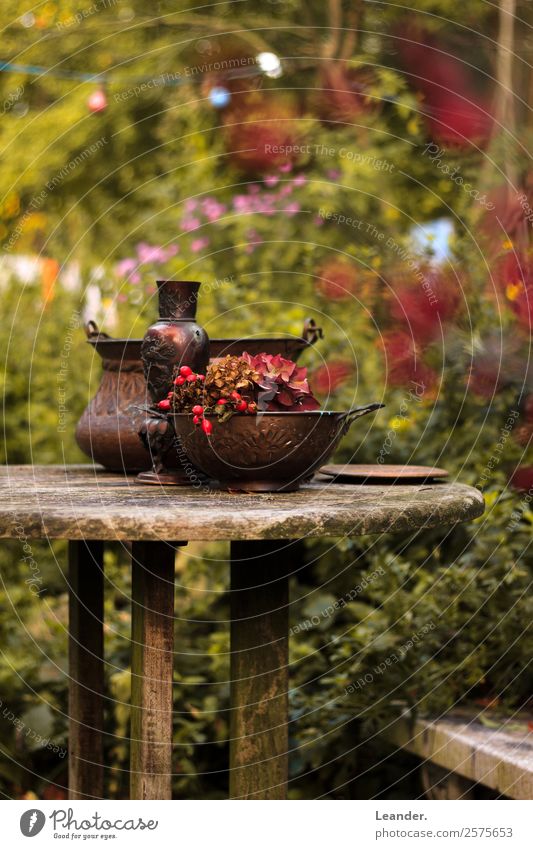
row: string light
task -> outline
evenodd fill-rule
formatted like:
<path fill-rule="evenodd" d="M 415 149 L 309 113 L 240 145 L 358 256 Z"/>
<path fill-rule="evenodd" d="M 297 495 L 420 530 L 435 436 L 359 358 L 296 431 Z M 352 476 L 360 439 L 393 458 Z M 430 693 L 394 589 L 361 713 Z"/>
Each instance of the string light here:
<path fill-rule="evenodd" d="M 281 62 L 278 56 L 271 52 L 262 52 L 257 55 L 256 60 L 258 65 L 265 75 L 270 78 L 276 79 L 282 76 L 282 67 Z"/>
<path fill-rule="evenodd" d="M 220 109 L 226 107 L 229 103 L 231 99 L 231 95 L 228 89 L 222 86 L 218 86 L 211 89 L 209 93 L 209 99 L 211 103 L 215 108 Z"/>
<path fill-rule="evenodd" d="M 32 12 L 28 12 L 23 14 L 19 20 L 22 26 L 26 28 L 31 28 L 35 23 L 35 17 Z"/>
<path fill-rule="evenodd" d="M 90 95 L 87 101 L 88 108 L 94 113 L 103 112 L 107 107 L 108 103 L 104 87 L 107 83 L 123 84 L 151 82 L 155 77 L 142 76 L 119 77 L 112 74 L 92 73 L 48 68 L 43 66 L 16 63 L 0 60 L 0 72 L 26 74 L 34 76 L 48 76 L 61 79 L 71 79 L 96 84 L 100 87 Z M 268 52 L 262 52 L 256 58 L 257 65 L 250 69 L 242 68 L 233 69 L 226 74 L 227 79 L 256 76 L 258 67 L 265 76 L 274 79 L 279 78 L 282 74 L 282 67 L 280 59 L 276 54 Z M 208 96 L 209 101 L 215 109 L 224 109 L 231 102 L 231 93 L 224 85 L 218 85 L 210 89 Z M 182 78 L 180 74 L 164 74 L 157 77 L 159 86 L 178 86 L 190 83 L 189 78 Z M 202 78 L 205 74 L 198 74 L 197 79 Z"/>
<path fill-rule="evenodd" d="M 87 83 L 110 82 L 128 84 L 132 82 L 149 82 L 156 78 L 152 76 L 118 76 L 113 74 L 80 72 L 68 70 L 54 70 L 42 66 L 16 63 L 0 60 L 0 72 L 26 74 L 34 76 L 47 76 L 60 79 L 75 79 Z M 183 77 L 178 73 L 157 74 L 158 84 L 174 86 L 186 85 L 190 83 L 190 77 Z M 233 69 L 226 74 L 226 79 L 232 79 L 257 75 L 257 65 L 250 68 L 241 68 Z M 265 59 L 266 64 L 271 70 L 267 71 L 258 63 L 261 71 L 268 76 L 274 76 L 273 66 L 268 64 Z M 206 74 L 198 73 L 195 78 L 199 80 Z M 274 56 L 274 54 L 259 54 L 265 56 Z M 275 57 L 280 67 L 279 58 Z"/>
<path fill-rule="evenodd" d="M 90 111 L 94 113 L 98 113 L 105 110 L 107 107 L 107 100 L 105 92 L 103 89 L 99 88 L 92 93 L 87 100 L 87 104 Z"/>

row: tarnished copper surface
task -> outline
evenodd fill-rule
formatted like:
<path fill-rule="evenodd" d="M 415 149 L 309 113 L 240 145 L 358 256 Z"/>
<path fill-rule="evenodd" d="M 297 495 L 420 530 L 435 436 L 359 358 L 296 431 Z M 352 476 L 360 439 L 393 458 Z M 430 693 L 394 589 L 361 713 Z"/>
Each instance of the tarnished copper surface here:
<path fill-rule="evenodd" d="M 195 320 L 198 293 L 201 283 L 189 281 L 157 281 L 159 292 L 159 303 L 160 317 L 147 331 L 142 342 L 141 353 L 148 390 L 152 400 L 156 402 L 165 398 L 172 386 L 173 373 L 176 366 L 188 364 L 196 373 L 205 373 L 209 359 L 209 339 L 206 332 Z"/>
<path fill-rule="evenodd" d="M 151 460 L 138 434 L 143 424 L 143 415 L 139 411 L 150 403 L 145 381 L 141 356 L 142 339 L 113 338 L 100 331 L 94 321 L 89 321 L 85 328 L 89 343 L 103 361 L 102 379 L 96 394 L 82 415 L 76 430 L 76 439 L 81 450 L 89 457 L 112 471 L 136 472 L 151 469 Z M 303 350 L 322 337 L 322 332 L 312 319 L 306 319 L 301 337 L 263 337 L 236 339 L 210 339 L 210 359 L 228 354 L 239 355 L 245 350 L 254 355 L 262 352 L 279 353 L 296 361 Z M 178 457 L 173 461 L 167 457 L 165 465 L 174 467 L 179 465 Z M 182 480 L 178 475 L 174 480 Z"/>
<path fill-rule="evenodd" d="M 138 436 L 143 417 L 140 409 L 148 403 L 146 386 L 140 354 L 140 342 L 136 340 L 113 340 L 98 332 L 92 322 L 86 327 L 90 343 L 102 358 L 102 378 L 96 394 L 83 413 L 76 428 L 76 441 L 85 454 L 108 469 L 114 471 L 140 471 L 150 467 L 150 459 Z"/>
<path fill-rule="evenodd" d="M 347 480 L 390 480 L 390 482 L 408 480 L 424 480 L 448 477 L 449 472 L 441 468 L 428 466 L 393 464 L 330 464 L 323 466 L 319 469 L 320 474 L 334 478 L 338 481 Z"/>
<path fill-rule="evenodd" d="M 189 459 L 210 478 L 220 482 L 222 488 L 247 491 L 296 491 L 302 482 L 310 478 L 315 470 L 327 460 L 354 419 L 380 408 L 381 404 L 371 404 L 352 411 L 342 413 L 325 411 L 273 413 L 267 412 L 252 416 L 238 414 L 221 423 L 216 415 L 208 417 L 213 426 L 212 436 L 208 437 L 193 423 L 191 414 L 174 414 L 172 418 L 178 441 Z"/>

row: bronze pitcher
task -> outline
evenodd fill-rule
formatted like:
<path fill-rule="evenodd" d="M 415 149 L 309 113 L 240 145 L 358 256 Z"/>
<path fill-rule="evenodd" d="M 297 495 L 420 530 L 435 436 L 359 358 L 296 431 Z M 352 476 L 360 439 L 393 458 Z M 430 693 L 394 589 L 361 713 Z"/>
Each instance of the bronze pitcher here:
<path fill-rule="evenodd" d="M 150 459 L 137 434 L 144 416 L 139 409 L 147 405 L 147 391 L 141 358 L 141 339 L 114 339 L 99 331 L 95 323 L 91 320 L 85 326 L 88 341 L 102 360 L 102 376 L 100 386 L 79 420 L 75 434 L 78 445 L 85 454 L 112 471 L 132 472 L 150 469 Z"/>

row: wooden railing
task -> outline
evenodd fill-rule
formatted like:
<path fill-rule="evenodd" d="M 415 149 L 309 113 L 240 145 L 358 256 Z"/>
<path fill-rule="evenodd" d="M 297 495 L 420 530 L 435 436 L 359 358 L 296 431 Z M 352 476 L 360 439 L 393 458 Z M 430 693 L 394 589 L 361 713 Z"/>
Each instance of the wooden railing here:
<path fill-rule="evenodd" d="M 481 784 L 504 796 L 516 799 L 533 799 L 533 732 L 528 729 L 528 717 L 521 715 L 497 724 L 490 721 L 490 725 L 484 724 L 479 718 L 462 713 L 448 715 L 436 720 L 419 718 L 414 721 L 404 718 L 397 720 L 388 730 L 385 735 L 388 741 L 423 759 L 426 766 L 424 783 L 429 794 L 441 798 L 473 798 L 473 784 Z M 431 765 L 436 765 L 440 770 L 426 769 Z"/>

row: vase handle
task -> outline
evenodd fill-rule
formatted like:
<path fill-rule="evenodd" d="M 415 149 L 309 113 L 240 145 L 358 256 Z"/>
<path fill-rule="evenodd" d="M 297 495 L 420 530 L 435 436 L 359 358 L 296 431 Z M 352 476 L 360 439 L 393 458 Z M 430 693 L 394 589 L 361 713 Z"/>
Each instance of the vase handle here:
<path fill-rule="evenodd" d="M 312 318 L 307 318 L 304 322 L 304 326 L 302 334 L 302 337 L 309 346 L 315 344 L 319 339 L 323 339 L 324 337 L 323 331 L 321 327 L 317 326 L 315 320 Z"/>

